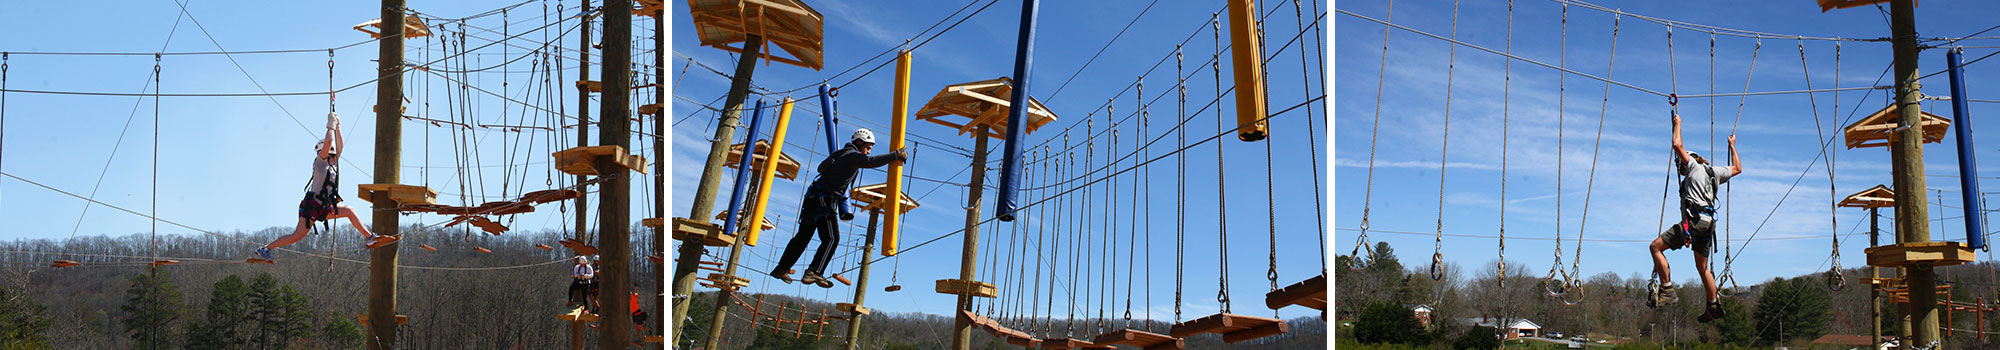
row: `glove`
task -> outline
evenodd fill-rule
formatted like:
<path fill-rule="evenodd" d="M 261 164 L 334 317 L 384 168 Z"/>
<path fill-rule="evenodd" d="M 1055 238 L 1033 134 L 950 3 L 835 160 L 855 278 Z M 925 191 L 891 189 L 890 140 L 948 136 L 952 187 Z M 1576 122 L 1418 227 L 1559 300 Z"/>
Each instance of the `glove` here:
<path fill-rule="evenodd" d="M 841 213 L 839 218 L 843 221 L 849 221 L 853 220 L 855 216 L 851 213 Z"/>
<path fill-rule="evenodd" d="M 329 129 L 337 129 L 340 123 L 339 121 L 340 119 L 337 113 L 333 113 L 329 112 L 327 119 L 326 128 Z"/>
<path fill-rule="evenodd" d="M 899 150 L 893 151 L 893 153 L 898 161 L 907 161 L 908 157 L 908 151 L 900 149 Z"/>

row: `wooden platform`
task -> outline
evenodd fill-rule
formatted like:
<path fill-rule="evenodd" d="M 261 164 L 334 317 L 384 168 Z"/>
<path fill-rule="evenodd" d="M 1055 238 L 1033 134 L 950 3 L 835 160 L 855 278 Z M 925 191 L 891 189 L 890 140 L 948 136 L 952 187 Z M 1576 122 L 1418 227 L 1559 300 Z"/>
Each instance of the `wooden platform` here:
<path fill-rule="evenodd" d="M 720 226 L 715 224 L 676 217 L 673 221 L 672 239 L 693 242 L 698 242 L 706 246 L 732 246 L 735 241 L 735 236 L 724 234 Z"/>
<path fill-rule="evenodd" d="M 699 44 L 742 54 L 741 46 L 729 46 L 746 42 L 751 34 L 759 35 L 767 45 L 777 46 L 779 50 L 764 49 L 754 55 L 764 59 L 819 70 L 824 68 L 823 51 L 824 17 L 811 7 L 799 0 L 689 0 L 689 9 Z M 776 55 L 780 50 L 791 55 L 787 57 Z"/>
<path fill-rule="evenodd" d="M 697 279 L 710 282 L 713 287 L 720 289 L 732 289 L 750 286 L 747 278 L 733 276 L 720 273 L 712 273 L 706 276 L 697 278 Z M 723 288 L 719 286 L 731 285 L 731 288 Z"/>
<path fill-rule="evenodd" d="M 661 17 L 665 7 L 662 0 L 634 0 L 633 15 L 638 16 L 652 17 L 657 19 Z"/>
<path fill-rule="evenodd" d="M 843 312 L 848 312 L 860 315 L 869 315 L 872 311 L 866 307 L 849 303 L 836 303 L 836 309 Z"/>
<path fill-rule="evenodd" d="M 1878 185 L 1851 195 L 1840 201 L 1837 206 L 1841 207 L 1864 208 L 1876 208 L 1893 207 L 1895 203 L 1895 198 L 1893 190 L 1883 185 Z"/>
<path fill-rule="evenodd" d="M 1214 333 L 1222 335 L 1225 342 L 1230 343 L 1236 343 L 1286 333 L 1288 326 L 1281 320 L 1224 313 L 1209 316 L 1177 324 L 1171 327 L 1169 334 L 1174 337 L 1182 338 L 1205 333 Z"/>
<path fill-rule="evenodd" d="M 1095 337 L 1093 343 L 1097 345 L 1109 346 L 1122 345 L 1132 346 L 1146 350 L 1179 350 L 1185 348 L 1185 341 L 1182 339 L 1160 334 L 1131 329 L 1123 329 Z"/>
<path fill-rule="evenodd" d="M 390 206 L 411 205 L 434 205 L 436 196 L 438 192 L 421 186 L 394 184 L 358 184 L 357 189 L 359 198 L 373 203 L 377 193 L 386 193 L 393 203 L 374 203 L 380 205 Z"/>
<path fill-rule="evenodd" d="M 356 314 L 357 318 L 364 328 L 369 325 L 369 318 L 367 314 Z M 407 324 L 409 318 L 405 315 L 397 315 L 394 317 L 397 324 L 402 325 Z"/>
<path fill-rule="evenodd" d="M 759 219 L 760 228 L 767 231 L 776 229 L 775 224 L 767 218 L 761 217 Z M 715 218 L 716 222 L 726 222 L 726 211 L 716 215 Z M 739 225 L 744 223 L 741 222 L 742 216 L 739 214 Z"/>
<path fill-rule="evenodd" d="M 1266 294 L 1266 306 L 1272 309 L 1279 309 L 1287 306 L 1296 305 L 1325 311 L 1327 300 L 1326 294 L 1328 286 L 1328 282 L 1325 275 L 1320 275 L 1289 286 L 1271 292 Z"/>
<path fill-rule="evenodd" d="M 661 104 L 647 104 L 639 107 L 638 110 L 639 114 L 646 115 L 660 115 L 664 109 Z"/>
<path fill-rule="evenodd" d="M 994 298 L 997 294 L 997 289 L 993 284 L 976 281 L 953 279 L 942 279 L 936 281 L 936 285 L 935 289 L 937 293 L 954 295 L 967 294 L 978 297 Z"/>
<path fill-rule="evenodd" d="M 647 172 L 645 169 L 646 159 L 641 156 L 626 153 L 623 147 L 612 145 L 590 146 L 578 147 L 556 152 L 552 154 L 556 159 L 557 168 L 567 174 L 576 175 L 594 176 L 599 175 L 601 169 L 596 169 L 595 160 L 601 156 L 610 156 L 615 158 L 614 162 L 626 168 L 643 174 Z"/>
<path fill-rule="evenodd" d="M 1893 131 L 1899 127 L 1898 115 L 1899 109 L 1895 103 L 1845 127 L 1843 135 L 1846 146 L 1850 149 L 1859 148 L 1888 146 L 1895 139 Z M 1924 144 L 1941 142 L 1951 124 L 1950 120 L 1928 112 L 1922 112 L 1920 117 Z"/>
<path fill-rule="evenodd" d="M 404 29 L 403 38 L 405 39 L 423 37 L 432 35 L 427 26 L 418 16 L 412 14 L 406 16 L 404 20 Z M 370 38 L 380 38 L 382 19 L 373 19 L 353 26 L 353 29 L 370 34 Z"/>
<path fill-rule="evenodd" d="M 1115 346 L 1098 345 L 1088 341 L 1070 338 L 1051 338 L 1042 340 L 1041 345 L 1041 349 L 1062 350 L 1076 349 L 1099 350 L 1104 350 L 1115 349 Z"/>
<path fill-rule="evenodd" d="M 586 307 L 578 307 L 567 313 L 558 315 L 558 319 L 560 320 L 576 322 L 597 322 L 599 319 L 599 315 L 586 312 Z"/>
<path fill-rule="evenodd" d="M 1010 78 L 1002 77 L 994 79 L 951 85 L 947 86 L 915 113 L 916 120 L 927 121 L 956 129 L 963 135 L 984 126 L 989 128 L 988 138 L 1004 139 L 1008 135 L 1007 122 L 1012 94 L 1012 82 Z M 1057 116 L 1040 102 L 1030 97 L 1030 108 L 1022 124 L 1025 128 L 1023 135 L 1031 133 L 1056 120 Z M 945 116 L 957 116 L 967 118 L 963 121 L 946 121 Z"/>
<path fill-rule="evenodd" d="M 887 210 L 888 203 L 885 199 L 888 183 L 875 184 L 856 187 L 850 190 L 849 196 L 851 200 L 858 203 L 852 204 L 865 210 Z M 901 213 L 906 213 L 920 205 L 905 192 L 899 194 L 901 205 Z"/>
<path fill-rule="evenodd" d="M 1006 327 L 997 321 L 979 314 L 966 310 L 959 310 L 960 315 L 966 317 L 976 327 L 984 331 L 997 338 L 1009 339 L 1009 343 L 1016 343 L 1017 345 L 1028 344 L 1037 344 L 1042 343 L 1042 340 L 1027 333 Z"/>
<path fill-rule="evenodd" d="M 602 81 L 584 80 L 582 81 L 577 81 L 575 84 L 578 88 L 587 92 L 594 93 L 602 92 Z"/>
<path fill-rule="evenodd" d="M 1916 265 L 1941 266 L 1963 265 L 1977 260 L 1973 250 L 1963 243 L 1959 242 L 1938 241 L 1939 242 L 1911 243 L 1879 246 L 1867 248 L 1863 251 L 1867 254 L 1868 265 L 1878 267 L 1903 267 Z"/>
<path fill-rule="evenodd" d="M 797 180 L 802 164 L 792 157 L 781 152 L 777 164 L 776 177 L 791 180 Z M 725 160 L 725 165 L 731 168 L 741 168 L 745 144 L 739 143 L 731 146 Z M 765 158 L 769 156 L 771 148 L 769 141 L 760 139 L 754 142 L 755 152 L 752 159 L 760 166 L 766 162 Z"/>
<path fill-rule="evenodd" d="M 662 218 L 655 217 L 651 218 L 642 219 L 641 222 L 642 226 L 647 227 L 653 227 L 657 228 L 663 226 L 665 220 Z"/>

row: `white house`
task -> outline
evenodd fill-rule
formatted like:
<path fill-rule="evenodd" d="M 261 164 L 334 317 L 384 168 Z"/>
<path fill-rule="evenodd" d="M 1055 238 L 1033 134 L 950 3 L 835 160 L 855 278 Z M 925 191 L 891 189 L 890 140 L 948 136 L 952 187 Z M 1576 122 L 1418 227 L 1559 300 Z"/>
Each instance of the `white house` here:
<path fill-rule="evenodd" d="M 1526 319 L 1506 319 L 1487 317 L 1461 319 L 1462 322 L 1474 325 L 1495 328 L 1500 334 L 1503 339 L 1531 338 L 1537 336 L 1541 328 L 1538 324 Z"/>
<path fill-rule="evenodd" d="M 1405 306 L 1411 310 L 1414 318 L 1424 327 L 1430 327 L 1432 324 L 1431 316 L 1433 308 L 1427 305 L 1421 304 L 1405 304 Z"/>

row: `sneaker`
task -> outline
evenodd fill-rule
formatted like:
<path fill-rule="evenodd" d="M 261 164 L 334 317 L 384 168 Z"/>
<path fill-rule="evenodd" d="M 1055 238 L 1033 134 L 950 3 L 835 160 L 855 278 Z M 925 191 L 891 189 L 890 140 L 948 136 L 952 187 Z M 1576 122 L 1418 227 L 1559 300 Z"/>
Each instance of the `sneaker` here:
<path fill-rule="evenodd" d="M 367 239 L 363 241 L 363 249 L 372 249 L 380 247 L 396 241 L 399 239 L 393 236 L 375 235 L 370 235 Z"/>
<path fill-rule="evenodd" d="M 806 271 L 800 280 L 803 283 L 813 285 L 818 285 L 824 288 L 830 288 L 831 283 L 817 273 L 812 271 Z"/>
<path fill-rule="evenodd" d="M 255 252 L 257 257 L 263 260 L 274 260 L 271 254 L 270 248 L 266 247 L 259 247 Z"/>
<path fill-rule="evenodd" d="M 1655 298 L 1659 305 L 1669 305 L 1677 303 L 1678 299 L 1678 295 L 1675 291 L 1675 286 L 1670 282 L 1662 282 L 1660 286 Z"/>
<path fill-rule="evenodd" d="M 774 271 L 769 274 L 772 278 L 779 280 L 784 283 L 789 284 L 794 282 L 787 274 L 779 271 Z"/>
<path fill-rule="evenodd" d="M 1720 307 L 1719 300 L 1712 300 L 1707 303 L 1706 310 L 1703 314 L 1698 317 L 1697 320 L 1704 323 L 1724 317 L 1728 314 Z"/>

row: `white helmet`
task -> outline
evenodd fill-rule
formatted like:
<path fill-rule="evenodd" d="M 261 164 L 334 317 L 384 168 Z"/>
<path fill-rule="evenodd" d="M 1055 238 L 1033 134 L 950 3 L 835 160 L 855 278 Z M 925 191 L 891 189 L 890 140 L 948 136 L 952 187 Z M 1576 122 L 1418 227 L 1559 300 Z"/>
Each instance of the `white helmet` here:
<path fill-rule="evenodd" d="M 873 132 L 868 129 L 863 128 L 857 130 L 853 135 L 850 142 L 873 144 L 875 143 L 875 138 Z"/>

